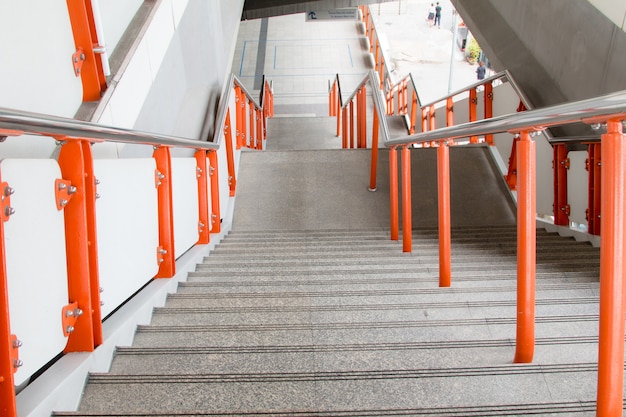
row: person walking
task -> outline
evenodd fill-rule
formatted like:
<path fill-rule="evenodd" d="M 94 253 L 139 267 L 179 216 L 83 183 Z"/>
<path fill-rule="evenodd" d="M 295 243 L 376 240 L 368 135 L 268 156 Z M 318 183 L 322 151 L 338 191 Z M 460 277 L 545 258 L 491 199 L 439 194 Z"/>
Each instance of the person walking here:
<path fill-rule="evenodd" d="M 430 27 L 432 28 L 434 24 L 435 14 L 435 10 L 434 3 L 431 3 L 428 12 L 427 19 Z"/>
<path fill-rule="evenodd" d="M 486 67 L 485 67 L 483 62 L 482 61 L 477 65 L 479 65 L 477 69 L 476 68 L 477 79 L 479 80 L 483 80 L 485 77 L 486 71 Z"/>
<path fill-rule="evenodd" d="M 435 11 L 435 15 L 434 24 L 438 26 L 438 28 L 440 28 L 441 20 L 441 13 L 442 7 L 441 7 L 439 2 L 436 3 Z"/>

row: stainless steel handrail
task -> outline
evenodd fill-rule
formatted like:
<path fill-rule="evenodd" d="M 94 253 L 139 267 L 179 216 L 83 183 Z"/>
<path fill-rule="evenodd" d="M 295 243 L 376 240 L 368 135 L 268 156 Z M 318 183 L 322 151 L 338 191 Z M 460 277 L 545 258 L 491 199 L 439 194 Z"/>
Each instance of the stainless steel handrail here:
<path fill-rule="evenodd" d="M 219 143 L 209 142 L 122 128 L 108 126 L 72 119 L 36 113 L 0 108 L 0 128 L 25 134 L 41 136 L 49 136 L 61 140 L 68 138 L 92 140 L 96 142 L 103 141 L 178 147 L 198 149 L 215 149 L 219 148 Z"/>
<path fill-rule="evenodd" d="M 594 98 L 511 114 L 434 130 L 390 140 L 385 143 L 386 147 L 391 147 L 428 142 L 450 140 L 456 140 L 473 136 L 480 136 L 505 132 L 518 132 L 524 130 L 533 130 L 538 131 L 549 127 L 580 122 L 591 123 L 608 118 L 626 118 L 626 90 L 617 92 Z"/>
<path fill-rule="evenodd" d="M 368 72 L 363 78 L 357 85 L 357 86 L 351 94 L 345 101 L 345 105 L 340 93 L 339 98 L 340 98 L 341 108 L 342 108 L 346 107 L 354 98 L 358 92 L 361 87 L 371 80 L 370 75 Z"/>
<path fill-rule="evenodd" d="M 503 71 L 489 77 L 464 87 L 456 91 L 449 93 L 442 97 L 421 106 L 424 107 L 428 107 L 447 100 L 449 98 L 466 92 L 472 89 L 482 85 L 488 82 L 491 82 L 503 78 L 509 79 L 509 75 L 508 71 Z"/>

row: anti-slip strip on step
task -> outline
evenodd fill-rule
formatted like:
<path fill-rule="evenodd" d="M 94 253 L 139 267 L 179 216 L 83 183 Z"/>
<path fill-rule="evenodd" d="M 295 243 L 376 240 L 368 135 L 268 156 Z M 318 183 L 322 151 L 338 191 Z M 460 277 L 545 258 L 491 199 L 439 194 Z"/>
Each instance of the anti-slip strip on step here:
<path fill-rule="evenodd" d="M 515 292 L 518 287 L 510 286 L 502 286 L 500 287 L 464 288 L 409 288 L 394 290 L 386 290 L 382 289 L 374 290 L 336 291 L 310 291 L 238 293 L 179 293 L 173 294 L 169 297 L 176 298 L 202 298 L 206 299 L 261 298 L 265 299 L 274 298 L 319 298 L 393 296 L 435 294 L 479 293 L 492 292 Z M 600 284 L 596 283 L 565 283 L 543 284 L 536 284 L 537 291 L 559 291 L 582 290 L 597 290 Z M 187 285 L 187 283 L 179 283 L 180 288 L 191 287 L 195 285 Z"/>
<path fill-rule="evenodd" d="M 483 325 L 516 325 L 516 318 L 485 318 L 480 319 L 433 320 L 394 322 L 373 322 L 327 323 L 295 324 L 272 324 L 250 325 L 182 325 L 174 326 L 138 325 L 137 332 L 144 333 L 173 333 L 196 332 L 242 332 L 299 331 L 342 330 L 386 329 L 449 327 L 461 327 Z M 597 322 L 600 317 L 596 314 L 578 315 L 535 317 L 535 324 L 552 323 Z"/>
<path fill-rule="evenodd" d="M 596 400 L 581 400 L 570 402 L 493 405 L 487 405 L 464 407 L 450 407 L 399 409 L 364 409 L 321 411 L 311 410 L 265 411 L 215 412 L 208 412 L 204 410 L 145 413 L 137 413 L 133 412 L 120 414 L 116 413 L 111 414 L 71 412 L 58 412 L 53 415 L 59 417 L 207 417 L 231 417 L 235 416 L 248 417 L 373 417 L 400 417 L 404 416 L 421 417 L 434 417 L 438 416 L 453 417 L 498 417 L 528 415 L 540 415 L 544 416 L 551 415 L 566 414 L 570 416 L 574 413 L 585 413 L 596 412 Z"/>
<path fill-rule="evenodd" d="M 184 315 L 193 314 L 220 314 L 261 313 L 301 313 L 324 312 L 364 311 L 409 310 L 471 308 L 497 308 L 517 305 L 515 300 L 497 300 L 491 301 L 430 302 L 420 303 L 368 304 L 361 304 L 306 306 L 251 306 L 229 307 L 158 307 L 154 309 L 153 314 L 161 314 L 165 315 L 180 314 Z M 576 305 L 591 304 L 598 304 L 599 297 L 577 297 L 579 298 L 556 299 L 536 299 L 536 306 Z"/>
<path fill-rule="evenodd" d="M 421 379 L 444 378 L 482 377 L 507 376 L 533 374 L 588 373 L 597 373 L 597 363 L 578 363 L 576 364 L 516 364 L 496 366 L 466 367 L 460 367 L 445 369 L 396 369 L 373 371 L 298 372 L 290 373 L 210 374 L 189 375 L 185 374 L 151 375 L 118 375 L 94 373 L 89 375 L 89 383 L 100 384 L 174 384 L 197 383 L 249 383 L 282 382 L 290 383 L 306 381 L 322 382 L 327 381 L 346 381 L 386 379 Z"/>
<path fill-rule="evenodd" d="M 126 356 L 137 355 L 141 356 L 150 355 L 165 355 L 169 354 L 182 355 L 209 355 L 244 354 L 317 353 L 356 352 L 390 351 L 399 351 L 453 349 L 495 348 L 506 347 L 515 347 L 515 339 L 499 339 L 497 340 L 465 340 L 398 343 L 348 344 L 276 346 L 242 346 L 224 347 L 220 346 L 198 347 L 189 348 L 185 346 L 177 347 L 145 347 L 141 348 L 131 347 L 118 347 L 115 355 Z M 597 344 L 598 336 L 578 336 L 571 337 L 535 338 L 535 346 L 567 345 Z"/>

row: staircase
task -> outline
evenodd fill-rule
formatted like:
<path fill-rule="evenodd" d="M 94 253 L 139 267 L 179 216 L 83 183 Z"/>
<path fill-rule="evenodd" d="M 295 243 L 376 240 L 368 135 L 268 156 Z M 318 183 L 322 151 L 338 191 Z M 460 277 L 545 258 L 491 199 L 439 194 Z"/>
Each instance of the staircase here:
<path fill-rule="evenodd" d="M 416 229 L 412 254 L 402 253 L 399 242 L 389 240 L 386 230 L 295 230 L 271 232 L 237 230 L 225 239 L 168 300 L 164 307 L 155 309 L 151 325 L 139 326 L 132 347 L 119 347 L 109 374 L 91 374 L 78 412 L 58 412 L 56 416 L 324 415 L 409 416 L 593 415 L 595 408 L 595 382 L 597 346 L 599 251 L 589 245 L 538 230 L 536 348 L 533 364 L 511 364 L 515 346 L 516 234 L 514 226 L 453 229 L 453 287 L 438 288 L 437 229 Z"/>

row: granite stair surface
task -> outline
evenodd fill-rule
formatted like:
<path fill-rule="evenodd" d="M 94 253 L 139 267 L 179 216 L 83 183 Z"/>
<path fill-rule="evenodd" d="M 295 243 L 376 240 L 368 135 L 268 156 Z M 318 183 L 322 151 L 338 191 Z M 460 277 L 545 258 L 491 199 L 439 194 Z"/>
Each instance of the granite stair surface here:
<path fill-rule="evenodd" d="M 402 253 L 402 241 L 391 241 L 387 230 L 296 230 L 273 232 L 236 230 L 223 241 L 153 315 L 151 324 L 139 326 L 132 346 L 119 347 L 109 373 L 90 375 L 78 412 L 58 412 L 57 416 L 203 416 L 228 415 L 275 416 L 456 416 L 595 415 L 597 357 L 599 249 L 539 229 L 537 235 L 536 343 L 533 364 L 515 364 L 516 306 L 516 227 L 456 227 L 452 233 L 452 287 L 438 288 L 438 242 L 436 229 L 415 229 L 412 253 Z"/>

